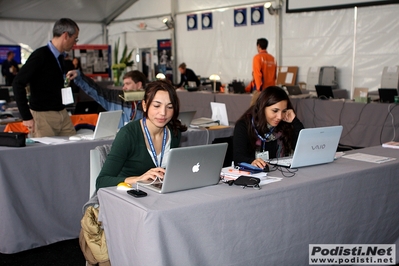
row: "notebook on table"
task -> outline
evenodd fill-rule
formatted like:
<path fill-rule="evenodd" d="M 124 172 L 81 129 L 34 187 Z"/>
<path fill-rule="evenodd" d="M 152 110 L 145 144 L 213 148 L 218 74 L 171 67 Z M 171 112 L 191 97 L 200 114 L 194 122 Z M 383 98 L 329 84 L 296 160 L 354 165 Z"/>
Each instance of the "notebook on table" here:
<path fill-rule="evenodd" d="M 291 85 L 287 85 L 285 86 L 287 90 L 290 97 L 295 98 L 310 98 L 311 96 L 311 94 L 303 94 L 301 88 L 297 85 L 289 86 Z"/>
<path fill-rule="evenodd" d="M 176 148 L 172 148 L 169 152 L 169 158 L 166 167 L 166 172 L 164 177 L 162 183 L 158 181 L 153 184 L 148 184 L 148 182 L 138 182 L 139 186 L 150 189 L 159 193 L 166 193 L 197 188 L 207 186 L 215 185 L 219 183 L 221 171 L 228 144 L 226 143 L 222 143 L 218 144 L 213 144 Z"/>
<path fill-rule="evenodd" d="M 269 164 L 279 166 L 290 168 L 296 168 L 333 162 L 343 128 L 342 126 L 331 126 L 329 127 L 309 128 L 301 130 L 299 135 L 294 153 L 292 157 L 275 158 L 269 160 Z"/>
<path fill-rule="evenodd" d="M 70 137 L 70 140 L 76 140 L 80 139 L 89 140 L 93 140 L 100 139 L 108 137 L 112 137 L 116 135 L 121 117 L 122 113 L 122 110 L 116 110 L 114 111 L 100 112 L 99 115 L 94 132 L 93 134 L 78 134 Z"/>

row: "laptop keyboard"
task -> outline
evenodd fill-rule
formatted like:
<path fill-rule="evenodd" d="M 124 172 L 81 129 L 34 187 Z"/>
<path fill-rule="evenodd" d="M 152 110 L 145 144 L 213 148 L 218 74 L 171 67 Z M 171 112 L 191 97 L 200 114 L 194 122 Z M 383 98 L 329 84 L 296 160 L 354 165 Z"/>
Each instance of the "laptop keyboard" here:
<path fill-rule="evenodd" d="M 94 134 L 83 134 L 85 135 L 80 135 L 81 139 L 86 140 L 92 140 L 94 138 Z"/>

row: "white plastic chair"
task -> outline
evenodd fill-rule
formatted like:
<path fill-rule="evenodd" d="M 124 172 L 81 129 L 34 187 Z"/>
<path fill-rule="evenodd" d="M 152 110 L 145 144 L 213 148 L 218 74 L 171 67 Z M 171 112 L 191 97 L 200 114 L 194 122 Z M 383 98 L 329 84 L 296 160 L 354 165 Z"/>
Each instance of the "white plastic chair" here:
<path fill-rule="evenodd" d="M 111 148 L 111 144 L 107 144 L 105 145 L 98 146 L 94 149 L 90 150 L 90 182 L 89 199 L 93 196 L 96 190 L 96 180 L 99 174 L 107 156 Z"/>

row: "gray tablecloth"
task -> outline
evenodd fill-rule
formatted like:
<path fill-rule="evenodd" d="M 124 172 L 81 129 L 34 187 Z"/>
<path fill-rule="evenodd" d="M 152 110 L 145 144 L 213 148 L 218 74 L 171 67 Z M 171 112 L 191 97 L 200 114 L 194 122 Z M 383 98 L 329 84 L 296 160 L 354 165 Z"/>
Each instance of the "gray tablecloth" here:
<path fill-rule="evenodd" d="M 138 199 L 131 197 L 125 192 L 113 188 L 99 189 L 100 206 L 100 219 L 104 224 L 110 258 L 113 265 L 162 265 L 308 265 L 308 256 L 309 244 L 396 244 L 396 255 L 399 250 L 399 183 L 397 179 L 399 171 L 399 157 L 398 150 L 373 147 L 355 152 L 394 157 L 398 160 L 381 164 L 375 164 L 341 158 L 330 164 L 300 168 L 294 177 L 264 186 L 261 190 L 245 189 L 224 184 L 162 195 L 149 191 L 147 197 Z M 270 176 L 282 176 L 277 172 L 271 172 Z"/>
<path fill-rule="evenodd" d="M 0 253 L 13 253 L 53 243 L 59 241 L 78 237 L 80 229 L 80 221 L 82 217 L 81 207 L 89 198 L 89 150 L 99 145 L 111 143 L 113 140 L 100 140 L 98 141 L 81 141 L 73 143 L 54 145 L 48 145 L 37 143 L 20 148 L 0 147 Z"/>
<path fill-rule="evenodd" d="M 97 141 L 86 141 L 57 145 L 46 145 L 38 143 L 19 148 L 0 147 L 0 253 L 14 253 L 64 240 L 78 237 L 82 215 L 81 209 L 89 198 L 90 173 L 89 164 L 89 151 L 100 145 L 112 143 L 112 140 L 101 140 Z M 182 134 L 181 146 L 203 145 L 211 142 L 215 139 L 231 136 L 233 132 L 233 127 L 215 130 L 192 129 Z"/>

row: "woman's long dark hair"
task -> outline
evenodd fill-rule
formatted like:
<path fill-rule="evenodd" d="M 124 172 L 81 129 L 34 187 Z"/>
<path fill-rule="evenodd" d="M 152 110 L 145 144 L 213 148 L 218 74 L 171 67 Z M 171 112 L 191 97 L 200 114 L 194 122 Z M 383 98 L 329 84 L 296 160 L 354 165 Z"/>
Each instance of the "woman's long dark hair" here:
<path fill-rule="evenodd" d="M 243 119 L 247 125 L 248 131 L 248 135 L 250 138 L 251 143 L 254 149 L 256 146 L 256 142 L 258 138 L 253 127 L 252 122 L 252 118 L 255 127 L 259 134 L 259 135 L 263 136 L 271 131 L 269 130 L 267 125 L 267 121 L 265 113 L 265 108 L 273 105 L 279 102 L 283 101 L 287 101 L 287 109 L 293 109 L 292 105 L 288 96 L 286 92 L 281 88 L 277 86 L 270 86 L 263 90 L 260 94 L 255 104 L 248 109 L 239 120 Z M 281 140 L 283 144 L 284 153 L 287 154 L 292 150 L 293 132 L 293 128 L 291 124 L 280 120 L 280 122 L 273 131 L 273 133 L 277 133 L 281 132 Z"/>
<path fill-rule="evenodd" d="M 171 83 L 163 80 L 158 80 L 160 81 L 155 81 L 147 84 L 145 90 L 144 100 L 146 104 L 146 106 L 150 106 L 155 96 L 158 91 L 164 91 L 168 92 L 173 108 L 173 114 L 172 118 L 168 123 L 172 129 L 172 133 L 175 137 L 179 131 L 183 132 L 187 130 L 186 126 L 182 124 L 180 120 L 178 120 L 180 105 L 179 99 L 175 89 Z M 147 119 L 147 111 L 144 111 L 144 115 Z"/>

